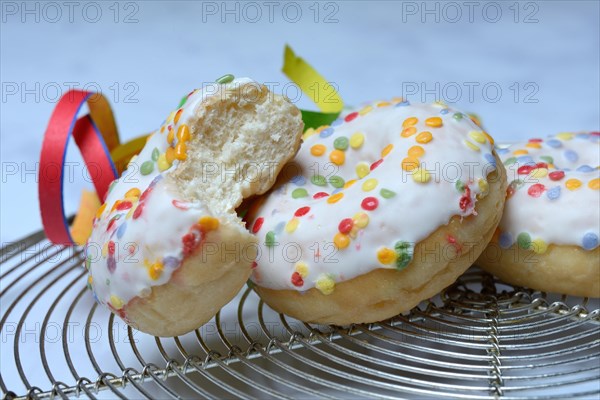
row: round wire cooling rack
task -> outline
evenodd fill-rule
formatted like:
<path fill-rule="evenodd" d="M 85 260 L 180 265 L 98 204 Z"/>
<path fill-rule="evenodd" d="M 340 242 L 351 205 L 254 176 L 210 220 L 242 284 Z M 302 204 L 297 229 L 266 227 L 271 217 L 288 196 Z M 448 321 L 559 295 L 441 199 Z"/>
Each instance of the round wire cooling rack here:
<path fill-rule="evenodd" d="M 597 300 L 550 295 L 504 284 L 474 267 L 437 297 L 423 302 L 409 313 L 380 323 L 339 327 L 306 324 L 275 312 L 262 303 L 251 287 L 246 288 L 209 323 L 190 334 L 173 338 L 156 338 L 133 330 L 96 303 L 87 291 L 81 249 L 51 245 L 40 232 L 0 250 L 1 355 L 0 388 L 4 399 L 72 397 L 107 398 L 295 398 L 302 397 L 337 398 L 548 398 L 597 397 L 600 393 L 600 308 Z"/>

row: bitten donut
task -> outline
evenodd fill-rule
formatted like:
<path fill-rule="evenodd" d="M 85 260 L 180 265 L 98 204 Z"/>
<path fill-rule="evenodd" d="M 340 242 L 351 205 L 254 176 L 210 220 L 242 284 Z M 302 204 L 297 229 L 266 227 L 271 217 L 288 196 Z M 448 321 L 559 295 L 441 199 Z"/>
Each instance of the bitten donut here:
<path fill-rule="evenodd" d="M 130 164 L 120 178 L 111 184 L 106 200 L 97 213 L 92 234 L 86 246 L 86 266 L 89 271 L 88 284 L 100 304 L 104 304 L 133 327 L 156 336 L 175 336 L 191 331 L 206 322 L 239 291 L 249 276 L 256 254 L 256 238 L 247 231 L 234 211 L 244 198 L 267 191 L 272 185 L 280 169 L 296 152 L 300 144 L 303 126 L 299 110 L 287 100 L 268 91 L 266 87 L 251 80 L 230 78 L 228 83 L 210 85 L 190 93 L 183 104 L 169 115 L 160 128 L 151 135 L 142 151 Z"/>
<path fill-rule="evenodd" d="M 497 232 L 489 246 L 478 260 L 479 265 L 509 283 L 528 287 L 543 291 L 590 297 L 600 297 L 600 250 L 598 246 L 600 225 L 600 132 L 587 133 L 562 133 L 546 139 L 532 139 L 527 142 L 514 144 L 507 148 L 498 150 L 506 168 L 509 181 L 505 211 Z"/>
<path fill-rule="evenodd" d="M 492 138 L 463 114 L 441 104 L 412 104 L 398 99 L 367 106 L 305 136 L 305 141 L 294 161 L 285 167 L 275 188 L 251 207 L 248 218 L 249 227 L 260 239 L 259 255 L 251 278 L 260 296 L 274 309 L 304 321 L 342 325 L 378 321 L 408 310 L 454 282 L 475 260 L 490 240 L 502 213 L 506 183 L 502 166 L 494 152 Z"/>

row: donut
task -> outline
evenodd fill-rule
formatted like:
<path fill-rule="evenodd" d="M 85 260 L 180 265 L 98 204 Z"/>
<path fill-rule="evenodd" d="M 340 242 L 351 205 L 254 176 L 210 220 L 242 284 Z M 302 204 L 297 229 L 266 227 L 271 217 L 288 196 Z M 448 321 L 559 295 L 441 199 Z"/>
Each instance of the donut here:
<path fill-rule="evenodd" d="M 266 87 L 247 78 L 235 79 L 226 76 L 219 84 L 212 84 L 191 92 L 150 137 L 142 151 L 130 163 L 119 179 L 111 183 L 106 199 L 94 218 L 92 235 L 85 246 L 85 265 L 88 270 L 88 284 L 98 303 L 105 305 L 132 327 L 155 336 L 177 336 L 197 328 L 214 316 L 221 307 L 231 300 L 248 279 L 257 251 L 256 238 L 246 230 L 236 211 L 243 199 L 266 191 L 272 186 L 279 171 L 295 154 L 300 144 L 303 127 L 300 111 L 287 100 L 268 91 Z"/>
<path fill-rule="evenodd" d="M 503 218 L 491 242 L 477 262 L 483 268 L 509 283 L 542 291 L 589 297 L 600 297 L 600 251 L 598 244 L 600 231 L 600 132 L 583 132 L 579 133 L 563 133 L 543 139 L 532 139 L 497 150 L 506 168 L 508 180 L 507 199 Z"/>
<path fill-rule="evenodd" d="M 501 217 L 506 186 L 504 170 L 493 149 L 493 139 L 464 114 L 443 104 L 412 104 L 397 98 L 368 105 L 337 120 L 330 125 L 305 133 L 304 142 L 295 159 L 284 168 L 273 189 L 254 203 L 246 216 L 249 228 L 260 240 L 256 264 L 251 277 L 258 295 L 274 310 L 307 322 L 342 325 L 380 321 L 406 311 L 453 283 L 476 259 L 488 243 Z"/>

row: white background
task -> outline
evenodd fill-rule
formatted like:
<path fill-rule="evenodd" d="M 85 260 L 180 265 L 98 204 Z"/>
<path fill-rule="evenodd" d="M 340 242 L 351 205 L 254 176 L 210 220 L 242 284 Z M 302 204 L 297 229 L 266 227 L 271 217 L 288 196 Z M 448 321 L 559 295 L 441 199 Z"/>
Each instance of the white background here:
<path fill-rule="evenodd" d="M 356 105 L 369 100 L 406 95 L 408 89 L 419 88 L 409 99 L 415 101 L 445 98 L 465 110 L 479 113 L 488 131 L 502 142 L 572 130 L 599 130 L 599 116 L 599 1 L 479 2 L 407 2 L 391 1 L 297 2 L 290 5 L 279 2 L 236 3 L 180 1 L 102 2 L 49 3 L 3 1 L 0 40 L 2 95 L 0 120 L 2 173 L 0 241 L 5 244 L 40 228 L 36 178 L 34 172 L 39 155 L 43 132 L 56 101 L 58 87 L 65 91 L 68 85 L 100 89 L 111 99 L 123 141 L 156 128 L 185 93 L 228 72 L 266 82 L 288 82 L 280 71 L 284 44 L 288 43 L 326 77 L 336 83 L 347 104 Z M 78 169 L 74 181 L 65 183 L 65 198 L 68 212 L 75 211 L 82 187 L 89 186 Z M 70 146 L 68 161 L 81 161 L 75 148 Z M 311 107 L 304 97 L 297 105 Z M 475 87 L 471 98 L 468 87 Z"/>

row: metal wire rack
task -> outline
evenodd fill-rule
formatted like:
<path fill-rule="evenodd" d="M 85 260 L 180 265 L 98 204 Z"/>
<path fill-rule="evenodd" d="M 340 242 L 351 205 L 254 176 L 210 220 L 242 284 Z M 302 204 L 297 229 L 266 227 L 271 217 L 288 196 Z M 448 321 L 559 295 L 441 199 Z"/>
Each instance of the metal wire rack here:
<path fill-rule="evenodd" d="M 452 286 L 433 299 L 423 302 L 409 313 L 381 323 L 343 327 L 322 326 L 307 324 L 276 313 L 262 303 L 251 287 L 246 288 L 208 324 L 185 336 L 167 339 L 152 337 L 133 330 L 95 303 L 85 287 L 86 274 L 82 266 L 81 249 L 51 245 L 40 232 L 0 250 L 1 356 L 0 388 L 4 399 L 73 397 L 106 398 L 382 398 L 412 397 L 423 398 L 534 398 L 597 397 L 600 393 L 600 308 L 597 300 L 556 296 L 506 285 L 476 268 L 472 268 Z"/>

